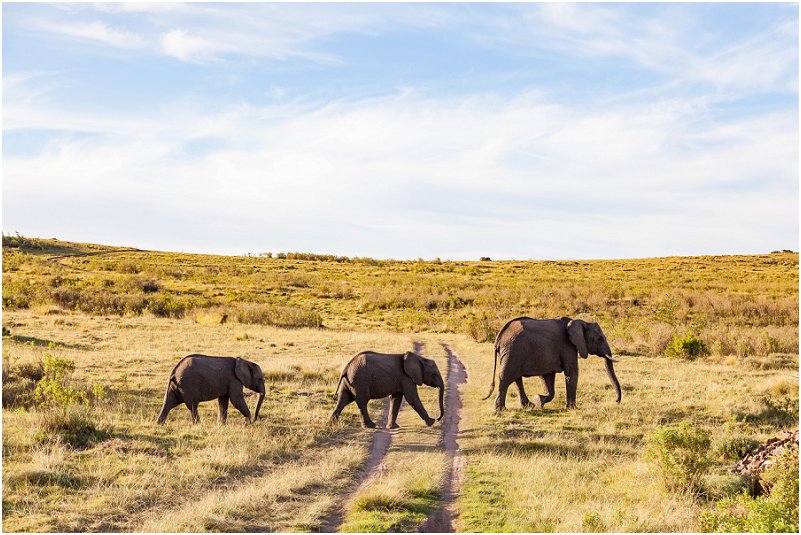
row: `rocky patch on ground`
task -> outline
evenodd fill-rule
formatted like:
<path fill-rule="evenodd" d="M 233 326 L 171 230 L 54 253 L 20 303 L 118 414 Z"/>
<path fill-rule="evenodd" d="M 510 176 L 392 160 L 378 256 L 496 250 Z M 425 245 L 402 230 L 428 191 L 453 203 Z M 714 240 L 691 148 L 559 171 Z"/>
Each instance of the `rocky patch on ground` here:
<path fill-rule="evenodd" d="M 756 484 L 755 493 L 760 494 L 764 493 L 764 489 L 758 484 L 759 476 L 769 467 L 789 448 L 799 449 L 799 430 L 794 432 L 788 431 L 782 431 L 778 436 L 771 438 L 766 441 L 758 448 L 741 459 L 732 469 L 732 471 L 754 479 Z"/>

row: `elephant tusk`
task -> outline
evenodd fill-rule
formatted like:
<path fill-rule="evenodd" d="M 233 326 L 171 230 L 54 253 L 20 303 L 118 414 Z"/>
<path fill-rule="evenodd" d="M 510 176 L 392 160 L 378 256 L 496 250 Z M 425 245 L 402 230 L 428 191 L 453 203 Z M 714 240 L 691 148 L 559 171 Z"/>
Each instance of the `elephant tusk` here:
<path fill-rule="evenodd" d="M 605 358 L 612 362 L 616 363 L 620 362 L 619 359 L 616 359 L 614 358 L 610 355 L 605 355 L 604 358 Z"/>

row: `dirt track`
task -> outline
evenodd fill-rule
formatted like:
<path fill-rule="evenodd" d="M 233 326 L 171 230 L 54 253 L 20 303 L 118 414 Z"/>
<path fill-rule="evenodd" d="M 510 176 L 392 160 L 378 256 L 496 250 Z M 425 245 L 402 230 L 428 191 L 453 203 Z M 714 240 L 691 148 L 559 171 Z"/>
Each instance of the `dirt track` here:
<path fill-rule="evenodd" d="M 438 507 L 421 526 L 419 531 L 426 533 L 454 533 L 455 507 L 455 499 L 459 494 L 464 475 L 465 461 L 457 442 L 462 405 L 459 390 L 459 386 L 467 383 L 467 371 L 457 355 L 448 344 L 442 343 L 443 347 L 448 354 L 448 366 L 446 396 L 446 411 L 442 421 L 442 443 L 447 456 L 448 468 L 442 490 L 442 497 Z"/>
<path fill-rule="evenodd" d="M 442 445 L 447 457 L 447 469 L 442 491 L 442 497 L 435 511 L 421 525 L 417 531 L 427 533 L 454 533 L 453 523 L 456 517 L 454 507 L 455 499 L 459 494 L 464 474 L 465 461 L 457 442 L 462 405 L 459 386 L 467 383 L 467 370 L 449 344 L 441 344 L 448 355 L 448 366 L 446 382 L 445 413 L 441 422 L 442 436 Z M 343 523 L 347 506 L 355 495 L 368 486 L 385 470 L 384 460 L 393 440 L 393 432 L 386 429 L 390 408 L 390 399 L 387 397 L 381 416 L 376 423 L 378 428 L 374 431 L 367 461 L 353 484 L 352 488 L 338 508 L 328 516 L 321 526 L 320 532 L 335 533 Z M 424 346 L 422 343 L 414 342 L 414 351 L 423 355 Z M 407 405 L 404 400 L 401 410 Z"/>
<path fill-rule="evenodd" d="M 348 494 L 339 508 L 329 515 L 321 526 L 320 532 L 333 533 L 337 531 L 343 522 L 347 506 L 354 496 L 363 489 L 367 487 L 385 470 L 384 459 L 392 442 L 393 434 L 387 427 L 391 400 L 387 397 L 381 415 L 376 423 L 377 427 L 373 434 L 372 440 L 367 460 L 354 483 L 354 487 Z M 424 346 L 421 342 L 414 342 L 414 351 L 421 354 Z M 401 411 L 406 407 L 405 399 L 401 405 Z"/>

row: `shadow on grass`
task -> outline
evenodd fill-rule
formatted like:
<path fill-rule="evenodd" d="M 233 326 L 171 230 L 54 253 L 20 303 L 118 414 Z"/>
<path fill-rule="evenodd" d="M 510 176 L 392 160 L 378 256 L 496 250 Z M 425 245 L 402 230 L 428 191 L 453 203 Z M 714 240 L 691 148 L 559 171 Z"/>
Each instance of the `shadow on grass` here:
<path fill-rule="evenodd" d="M 19 335 L 11 335 L 9 338 L 13 341 L 23 344 L 32 345 L 39 347 L 48 347 L 52 344 L 56 349 L 61 348 L 81 350 L 86 351 L 90 351 L 95 349 L 90 345 L 84 344 L 73 344 L 61 342 L 29 336 Z"/>

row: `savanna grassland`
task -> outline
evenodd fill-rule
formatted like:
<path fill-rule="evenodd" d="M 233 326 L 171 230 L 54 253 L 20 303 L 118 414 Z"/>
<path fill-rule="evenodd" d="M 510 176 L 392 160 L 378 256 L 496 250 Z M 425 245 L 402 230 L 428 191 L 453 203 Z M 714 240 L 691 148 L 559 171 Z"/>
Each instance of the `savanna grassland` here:
<path fill-rule="evenodd" d="M 798 254 L 789 252 L 761 255 L 590 261 L 399 261 L 289 254 L 266 257 L 233 257 L 153 252 L 57 241 L 5 237 L 3 252 L 3 530 L 12 531 L 317 531 L 342 509 L 342 531 L 407 531 L 416 529 L 436 507 L 447 470 L 438 424 L 428 429 L 411 409 L 404 409 L 381 471 L 369 486 L 354 489 L 374 432 L 360 429 L 355 406 L 347 407 L 338 425 L 328 426 L 336 382 L 344 363 L 361 350 L 403 352 L 420 342 L 445 375 L 448 359 L 439 342 L 448 342 L 467 368 L 468 382 L 461 389 L 463 409 L 458 442 L 466 463 L 453 526 L 461 531 L 694 531 L 711 529 L 707 517 L 744 488 L 728 471 L 739 445 L 769 438 L 781 429 L 798 427 Z M 492 372 L 492 339 L 506 320 L 522 315 L 541 317 L 574 316 L 600 322 L 620 363 L 615 367 L 624 391 L 619 406 L 598 357 L 582 361 L 576 410 L 566 411 L 563 380 L 557 382 L 556 399 L 544 409 L 521 409 L 511 388 L 508 411 L 496 416 L 486 395 Z M 192 426 L 186 408 L 174 408 L 165 427 L 155 425 L 170 370 L 181 357 L 194 352 L 245 357 L 260 364 L 268 380 L 262 419 L 248 427 L 233 408 L 225 427 L 216 423 L 214 403 L 201 405 L 201 424 Z M 646 454 L 654 431 L 680 423 L 691 425 L 709 435 L 706 464 L 696 487 L 670 487 Z M 428 413 L 436 414 L 436 390 L 420 388 Z M 530 394 L 539 391 L 538 379 L 526 379 Z M 377 416 L 384 404 L 375 400 L 369 410 Z"/>

